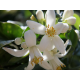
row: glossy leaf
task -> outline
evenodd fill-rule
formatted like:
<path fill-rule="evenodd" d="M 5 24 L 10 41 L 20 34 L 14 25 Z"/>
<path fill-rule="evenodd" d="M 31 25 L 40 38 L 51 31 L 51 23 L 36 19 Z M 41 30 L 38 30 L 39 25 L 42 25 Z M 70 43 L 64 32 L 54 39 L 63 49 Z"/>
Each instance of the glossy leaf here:
<path fill-rule="evenodd" d="M 27 57 L 29 55 L 26 55 L 22 57 L 15 57 L 11 58 L 8 62 L 8 64 L 13 64 Z"/>
<path fill-rule="evenodd" d="M 26 18 L 30 18 L 32 14 L 29 10 L 25 10 L 24 13 L 24 14 Z"/>
<path fill-rule="evenodd" d="M 17 37 L 21 37 L 23 30 L 20 28 L 21 27 L 15 24 L 4 22 L 0 22 L 0 34 L 4 36 L 5 37 L 10 40 L 11 39 L 15 39 Z"/>
<path fill-rule="evenodd" d="M 80 21 L 80 17 L 76 14 L 72 15 L 76 18 L 76 23 L 74 24 L 75 28 L 79 30 Z"/>
<path fill-rule="evenodd" d="M 78 37 L 75 31 L 73 29 L 68 33 L 66 33 L 66 37 L 71 40 L 72 44 L 72 48 L 73 46 L 74 50 L 78 42 Z"/>

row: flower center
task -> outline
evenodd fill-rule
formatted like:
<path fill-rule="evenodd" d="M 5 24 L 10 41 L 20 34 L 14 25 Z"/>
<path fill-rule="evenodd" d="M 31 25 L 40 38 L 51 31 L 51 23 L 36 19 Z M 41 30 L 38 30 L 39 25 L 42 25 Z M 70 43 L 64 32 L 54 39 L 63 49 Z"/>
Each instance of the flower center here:
<path fill-rule="evenodd" d="M 67 67 L 65 65 L 61 64 L 62 65 L 58 66 L 56 70 L 62 70 L 62 68 Z"/>
<path fill-rule="evenodd" d="M 55 34 L 56 36 L 56 31 L 53 27 L 49 27 L 49 23 L 47 27 L 47 28 L 45 32 L 47 33 L 45 34 L 49 36 L 47 37 L 54 37 Z"/>
<path fill-rule="evenodd" d="M 38 64 L 40 61 L 42 65 L 43 58 L 42 57 L 38 57 L 38 59 L 35 55 L 34 57 L 31 61 L 32 66 L 33 66 L 33 62 L 36 64 Z"/>

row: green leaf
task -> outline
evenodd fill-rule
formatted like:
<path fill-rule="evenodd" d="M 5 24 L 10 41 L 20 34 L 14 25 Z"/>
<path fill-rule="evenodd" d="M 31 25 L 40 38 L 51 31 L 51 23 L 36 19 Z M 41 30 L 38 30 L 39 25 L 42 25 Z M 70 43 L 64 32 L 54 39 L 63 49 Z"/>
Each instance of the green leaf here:
<path fill-rule="evenodd" d="M 34 16 L 37 20 L 36 14 L 36 10 L 29 10 Z"/>
<path fill-rule="evenodd" d="M 22 57 L 15 57 L 11 58 L 8 62 L 8 64 L 13 64 L 25 58 L 27 58 L 28 54 Z"/>
<path fill-rule="evenodd" d="M 73 15 L 76 19 L 76 23 L 74 24 L 75 28 L 79 30 L 80 21 L 80 17 L 76 14 L 74 12 L 74 15 Z"/>
<path fill-rule="evenodd" d="M 21 29 L 19 25 L 14 24 L 5 22 L 0 22 L 0 34 L 4 36 L 6 38 L 10 40 L 11 39 L 13 39 L 17 37 L 21 37 L 22 35 L 23 30 Z"/>
<path fill-rule="evenodd" d="M 25 67 L 27 67 L 28 63 L 24 63 L 24 64 L 18 66 L 13 69 L 15 70 L 24 70 Z"/>
<path fill-rule="evenodd" d="M 26 18 L 30 18 L 32 14 L 29 10 L 25 10 L 24 13 L 24 14 Z"/>
<path fill-rule="evenodd" d="M 59 35 L 61 39 L 66 39 L 65 35 L 62 33 L 60 34 Z"/>
<path fill-rule="evenodd" d="M 68 33 L 66 33 L 66 37 L 71 40 L 72 44 L 72 48 L 73 46 L 74 50 L 78 42 L 78 37 L 75 31 L 73 29 Z"/>
<path fill-rule="evenodd" d="M 25 32 L 31 29 L 28 27 L 23 31 L 22 36 L 23 37 Z"/>
<path fill-rule="evenodd" d="M 1 48 L 0 49 L 0 65 L 4 66 L 7 65 L 8 62 L 13 56 L 8 53 Z"/>

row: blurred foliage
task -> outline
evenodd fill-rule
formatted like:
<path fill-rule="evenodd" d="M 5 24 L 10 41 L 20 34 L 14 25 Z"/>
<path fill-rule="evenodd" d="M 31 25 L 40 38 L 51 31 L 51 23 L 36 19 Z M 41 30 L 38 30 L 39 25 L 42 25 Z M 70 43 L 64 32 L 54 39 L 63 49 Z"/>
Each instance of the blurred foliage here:
<path fill-rule="evenodd" d="M 9 44 L 13 44 L 18 47 L 19 50 L 20 48 L 20 44 L 19 46 L 14 43 L 14 39 L 17 37 L 21 37 L 25 38 L 23 37 L 25 32 L 26 31 L 30 29 L 28 26 L 24 31 L 21 27 L 23 24 L 23 26 L 27 26 L 26 24 L 26 20 L 29 20 L 32 14 L 34 15 L 37 20 L 35 13 L 36 13 L 36 10 L 14 10 L 12 11 L 0 10 L 0 70 L 21 70 L 28 65 L 29 57 L 29 55 L 27 55 L 23 57 L 15 57 L 11 55 L 2 49 L 3 46 L 15 48 L 16 47 L 13 47 Z M 80 41 L 79 43 L 78 38 L 76 32 L 75 34 L 74 27 L 79 30 L 80 20 L 80 16 L 79 18 L 80 11 L 76 11 L 75 12 L 74 17 L 76 17 L 76 22 L 71 31 L 64 34 L 63 33 L 59 35 L 64 41 L 68 38 L 69 39 L 71 40 L 72 44 L 71 50 L 69 52 L 65 57 L 59 59 L 66 65 L 66 68 L 63 69 L 70 70 L 76 70 L 80 69 Z M 40 41 L 43 36 L 42 36 L 38 34 L 36 34 L 37 39 L 37 43 L 38 45 Z M 37 64 L 34 68 L 34 70 L 44 70 L 43 68 L 38 65 Z M 13 23 L 9 22 L 7 22 L 8 20 L 13 21 Z M 47 10 L 43 10 L 44 14 L 46 11 Z M 57 15 L 57 19 L 58 18 L 61 16 Z M 77 15 L 76 12 L 78 13 Z M 62 10 L 61 12 L 63 12 Z"/>
<path fill-rule="evenodd" d="M 79 31 L 80 19 L 79 15 L 75 14 L 74 13 L 74 17 L 76 17 L 76 23 L 74 24 L 75 28 L 77 28 Z"/>

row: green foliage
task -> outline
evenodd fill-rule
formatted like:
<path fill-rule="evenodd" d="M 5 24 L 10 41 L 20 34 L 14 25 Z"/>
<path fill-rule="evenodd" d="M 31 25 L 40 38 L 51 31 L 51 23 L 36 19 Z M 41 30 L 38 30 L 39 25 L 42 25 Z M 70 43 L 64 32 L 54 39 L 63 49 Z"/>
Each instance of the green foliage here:
<path fill-rule="evenodd" d="M 21 37 L 22 35 L 23 30 L 20 28 L 21 27 L 15 24 L 3 22 L 0 22 L 0 34 L 4 36 L 6 38 L 10 40 L 11 39 L 15 39 L 17 37 Z"/>
<path fill-rule="evenodd" d="M 76 23 L 74 24 L 75 28 L 79 30 L 80 21 L 80 17 L 78 15 L 74 13 L 74 17 L 76 18 Z"/>
<path fill-rule="evenodd" d="M 29 10 L 25 10 L 24 13 L 24 14 L 26 18 L 30 18 L 32 14 Z"/>
<path fill-rule="evenodd" d="M 72 29 L 70 32 L 66 33 L 66 37 L 71 40 L 72 44 L 72 48 L 73 46 L 74 50 L 78 42 L 78 37 L 74 30 Z"/>
<path fill-rule="evenodd" d="M 71 48 L 67 56 L 65 57 L 69 57 L 74 56 L 72 54 L 74 51 L 78 43 L 78 37 L 74 30 L 72 29 L 70 32 L 66 33 L 66 38 L 68 38 L 71 42 L 72 43 Z"/>
<path fill-rule="evenodd" d="M 11 55 L 2 49 L 3 45 L 4 46 L 12 48 L 12 46 L 8 45 L 11 43 L 12 45 L 12 43 L 16 37 L 22 37 L 22 38 L 24 37 L 24 33 L 29 30 L 31 29 L 28 26 L 25 30 L 21 29 L 20 25 L 21 26 L 22 25 L 26 26 L 26 20 L 29 20 L 32 14 L 33 14 L 36 19 L 37 19 L 36 14 L 36 10 L 31 10 L 17 11 L 15 10 L 14 14 L 13 11 L 8 13 L 8 12 L 4 10 L 2 11 L 1 9 L 0 14 L 1 14 L 0 17 L 0 21 L 2 20 L 2 22 L 1 21 L 0 24 L 0 70 L 21 70 L 25 68 L 25 66 L 26 68 L 29 62 L 29 55 L 26 55 L 22 57 L 15 57 Z M 70 70 L 74 69 L 72 70 L 78 69 L 76 70 L 80 69 L 80 45 L 79 47 L 80 43 L 78 40 L 78 39 L 77 35 L 73 29 L 72 30 L 66 33 L 62 33 L 59 35 L 61 39 L 65 40 L 67 39 L 71 40 L 72 44 L 71 48 L 69 52 L 65 57 L 61 58 L 61 61 L 67 66 L 66 69 Z M 76 14 L 74 14 L 74 17 L 76 17 L 76 23 L 74 24 L 75 28 L 79 30 L 80 21 L 80 17 Z M 44 35 L 35 34 L 36 36 L 36 40 L 37 42 L 35 43 L 39 44 L 43 36 Z M 40 64 L 36 65 L 33 69 L 34 70 L 44 70 L 43 68 L 38 65 Z M 60 16 L 58 15 L 56 15 L 57 19 L 56 17 L 56 22 L 59 22 L 60 18 Z M 4 20 L 9 20 L 13 21 L 14 24 L 10 23 L 4 22 L 3 21 L 6 21 Z M 20 47 L 22 46 L 20 45 L 16 45 L 19 49 L 21 49 Z M 19 14 L 19 18 L 16 19 L 17 15 L 18 17 L 18 12 Z M 44 26 L 46 24 L 44 20 L 43 23 Z M 5 17 L 5 14 L 7 14 L 7 17 Z M 46 12 L 46 10 L 44 11 L 43 9 L 43 12 Z M 21 17 L 20 15 L 21 13 L 22 15 Z M 67 48 L 70 47 L 69 45 Z M 39 22 L 38 19 L 37 22 Z M 8 16 L 9 14 L 9 18 Z"/>

